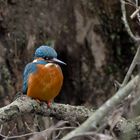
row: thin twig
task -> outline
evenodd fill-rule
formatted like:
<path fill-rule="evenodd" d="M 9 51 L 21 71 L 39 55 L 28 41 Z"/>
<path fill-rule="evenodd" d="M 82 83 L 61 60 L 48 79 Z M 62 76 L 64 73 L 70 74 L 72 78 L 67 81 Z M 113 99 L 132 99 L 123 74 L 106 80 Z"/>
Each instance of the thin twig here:
<path fill-rule="evenodd" d="M 28 131 L 29 130 L 30 132 L 34 132 L 33 131 L 29 126 L 26 121 L 24 123 Z"/>
<path fill-rule="evenodd" d="M 8 132 L 8 135 L 5 135 L 7 136 L 3 139 L 5 140 L 9 139 L 7 138 L 10 137 L 10 136 L 12 133 L 16 128 L 17 124 L 15 124 L 12 130 Z"/>
<path fill-rule="evenodd" d="M 58 140 L 59 137 L 62 133 L 62 131 L 59 131 L 57 135 L 52 139 L 57 140 Z"/>
<path fill-rule="evenodd" d="M 140 41 L 140 37 L 136 37 L 132 32 L 129 26 L 126 16 L 126 11 L 125 4 L 124 0 L 120 0 L 121 4 L 122 15 L 122 19 L 124 23 L 126 29 L 129 35 L 135 42 L 139 42 Z"/>
<path fill-rule="evenodd" d="M 77 127 L 63 127 L 61 128 L 52 128 L 46 129 L 40 132 L 33 132 L 25 134 L 14 136 L 7 136 L 0 133 L 0 136 L 7 139 L 12 139 L 24 137 L 33 135 L 38 134 L 42 134 L 40 133 L 46 132 L 51 130 L 56 131 L 60 130 L 73 129 Z"/>
<path fill-rule="evenodd" d="M 69 124 L 69 122 L 67 121 L 60 121 L 56 124 L 51 126 L 49 130 L 50 131 L 47 131 L 44 135 L 44 137 L 48 137 L 49 138 L 54 131 L 53 130 L 53 129 L 63 127 L 67 124 Z"/>
<path fill-rule="evenodd" d="M 140 23 L 140 12 L 137 13 L 137 18 Z M 136 8 L 140 6 L 139 5 L 138 0 L 135 0 L 136 6 Z"/>
<path fill-rule="evenodd" d="M 122 17 L 125 27 L 128 33 L 133 40 L 138 43 L 140 40 L 140 38 L 135 36 L 132 32 L 129 26 L 126 15 L 125 1 L 124 0 L 120 0 L 121 3 Z M 132 73 L 132 72 L 134 69 L 136 65 L 139 60 L 140 52 L 140 46 L 139 46 L 136 53 L 134 58 L 132 62 L 126 75 L 121 86 L 121 88 L 125 86 L 127 83 Z M 140 11 L 138 11 L 134 13 L 133 13 L 132 17 L 138 13 Z M 140 10 L 140 8 L 138 9 Z"/>
<path fill-rule="evenodd" d="M 134 69 L 136 65 L 140 60 L 139 61 L 140 57 L 140 46 L 139 46 L 136 53 L 130 66 L 128 71 L 127 72 L 127 73 L 122 83 L 121 88 L 125 86 L 127 83 L 132 73 L 132 72 Z"/>
<path fill-rule="evenodd" d="M 138 81 L 138 77 L 137 75 L 134 79 L 129 82 L 126 86 L 121 89 L 112 97 L 107 101 L 96 111 L 85 121 L 82 125 L 71 132 L 69 133 L 60 140 L 68 140 L 72 137 L 80 133 L 84 133 L 94 129 L 98 126 L 97 125 L 101 123 L 101 119 L 102 121 L 106 115 L 107 115 L 107 113 L 111 111 L 111 109 L 117 105 L 125 98 L 131 93 L 134 88 L 137 81 Z"/>
<path fill-rule="evenodd" d="M 3 125 L 1 125 L 0 129 L 0 133 L 2 133 L 3 127 Z"/>
<path fill-rule="evenodd" d="M 130 18 L 133 19 L 135 18 L 140 11 L 140 7 L 139 7 L 131 14 Z"/>
<path fill-rule="evenodd" d="M 139 8 L 135 6 L 137 5 L 133 2 L 129 1 L 124 1 L 126 5 L 129 5 L 135 8 Z"/>
<path fill-rule="evenodd" d="M 99 137 L 100 138 L 101 137 L 105 139 L 106 138 L 108 140 L 113 140 L 111 136 L 102 134 L 101 133 L 91 132 L 86 132 L 82 133 L 79 133 L 75 135 L 69 139 L 67 140 L 72 140 L 73 138 L 86 136 L 90 136 Z"/>
<path fill-rule="evenodd" d="M 133 1 L 129 0 L 125 0 L 125 3 L 131 3 L 129 4 L 135 5 L 135 4 Z"/>

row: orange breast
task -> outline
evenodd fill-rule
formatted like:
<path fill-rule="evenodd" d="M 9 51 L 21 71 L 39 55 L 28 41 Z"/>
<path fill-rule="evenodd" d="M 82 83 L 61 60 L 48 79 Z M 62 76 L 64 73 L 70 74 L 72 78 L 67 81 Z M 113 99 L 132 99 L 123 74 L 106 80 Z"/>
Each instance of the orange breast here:
<path fill-rule="evenodd" d="M 28 86 L 27 95 L 33 98 L 38 99 L 44 101 L 48 101 L 46 102 L 53 100 L 59 93 L 61 89 L 63 82 L 63 75 L 61 69 L 58 65 L 51 63 L 47 63 L 49 64 L 43 65 L 38 64 L 37 67 L 37 71 L 29 76 L 28 82 Z"/>

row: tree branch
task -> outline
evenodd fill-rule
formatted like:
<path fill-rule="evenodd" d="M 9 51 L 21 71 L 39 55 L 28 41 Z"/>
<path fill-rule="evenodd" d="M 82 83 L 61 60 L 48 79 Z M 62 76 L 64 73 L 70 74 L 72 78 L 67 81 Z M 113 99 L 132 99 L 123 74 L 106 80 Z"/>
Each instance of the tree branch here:
<path fill-rule="evenodd" d="M 136 8 L 136 10 L 131 14 L 130 18 L 133 19 L 136 17 L 140 10 L 140 7 Z"/>
<path fill-rule="evenodd" d="M 129 26 L 127 19 L 126 14 L 125 1 L 124 0 L 120 0 L 122 13 L 122 19 L 124 23 L 126 29 L 130 37 L 136 42 L 140 42 L 140 37 L 136 37 L 132 32 Z"/>
<path fill-rule="evenodd" d="M 96 128 L 96 127 L 107 114 L 107 113 L 111 111 L 111 109 L 120 103 L 123 99 L 129 95 L 135 86 L 138 80 L 138 76 L 137 76 L 132 80 L 125 86 L 121 89 L 112 97 L 107 101 L 96 111 L 79 127 L 74 130 L 68 134 L 64 137 L 63 136 L 62 140 L 68 140 L 70 139 L 79 133 L 87 132 L 91 130 Z"/>
<path fill-rule="evenodd" d="M 2 108 L 0 108 L 0 125 L 6 122 L 16 118 L 17 117 L 26 113 L 36 113 L 41 115 L 46 116 L 54 117 L 61 120 L 67 120 L 72 122 L 76 122 L 80 123 L 84 121 L 90 116 L 93 111 L 92 109 L 88 109 L 83 106 L 75 106 L 60 104 L 56 103 L 52 103 L 51 108 L 47 108 L 47 105 L 44 103 L 40 104 L 34 100 L 29 98 L 30 97 L 23 96 L 18 98 L 15 101 L 8 105 Z"/>
<path fill-rule="evenodd" d="M 139 46 L 136 53 L 130 66 L 124 79 L 121 85 L 121 88 L 124 87 L 127 83 L 132 73 L 132 72 L 137 64 L 140 62 L 140 46 Z"/>
<path fill-rule="evenodd" d="M 34 100 L 29 98 L 30 97 L 22 96 L 20 97 L 10 104 L 2 108 L 0 108 L 0 125 L 13 119 L 17 118 L 17 117 L 26 113 L 36 113 L 41 115 L 46 116 L 54 117 L 61 120 L 67 120 L 73 122 L 77 122 L 81 123 L 84 121 L 85 121 L 82 125 L 73 131 L 63 138 L 61 139 L 63 140 L 67 140 L 73 137 L 74 137 L 75 134 L 81 134 L 82 132 L 86 132 L 96 127 L 106 115 L 115 105 L 119 104 L 122 100 L 123 99 L 130 94 L 137 82 L 138 78 L 138 76 L 135 77 L 135 78 L 131 80 L 128 84 L 121 89 L 111 98 L 104 104 L 95 112 L 91 109 L 88 109 L 83 106 L 74 106 L 61 104 L 53 103 L 51 106 L 51 108 L 47 108 L 47 105 L 44 103 L 40 104 Z M 88 119 L 87 120 L 87 121 L 84 120 Z"/>
<path fill-rule="evenodd" d="M 126 120 L 125 118 L 121 118 L 116 124 L 113 130 L 114 130 L 114 132 L 117 136 L 119 140 L 123 140 L 125 139 L 130 140 L 139 139 L 140 137 L 140 132 L 139 134 L 140 130 L 140 116 L 137 117 L 132 119 Z"/>

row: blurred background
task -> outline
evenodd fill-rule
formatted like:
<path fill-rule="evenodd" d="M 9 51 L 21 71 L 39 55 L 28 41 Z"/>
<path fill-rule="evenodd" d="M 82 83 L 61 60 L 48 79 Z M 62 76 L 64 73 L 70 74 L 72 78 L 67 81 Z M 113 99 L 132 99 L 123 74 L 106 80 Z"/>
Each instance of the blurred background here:
<path fill-rule="evenodd" d="M 50 44 L 57 50 L 59 59 L 67 63 L 67 66 L 63 66 L 62 68 L 64 75 L 64 83 L 62 91 L 55 100 L 57 102 L 75 105 L 84 105 L 87 107 L 92 107 L 97 108 L 102 104 L 110 97 L 114 94 L 116 90 L 114 84 L 114 80 L 121 82 L 125 75 L 136 51 L 136 46 L 125 30 L 123 23 L 121 19 L 122 16 L 120 4 L 118 0 L 73 0 L 1 0 L 0 3 L 0 107 L 4 106 L 12 102 L 16 93 L 22 89 L 22 74 L 26 64 L 33 60 L 33 54 L 35 49 L 42 44 Z M 3 131 L 6 136 L 13 126 L 14 127 L 13 134 L 21 134 L 29 131 L 24 122 L 27 122 L 30 127 L 31 123 L 30 119 L 36 116 L 26 115 L 19 119 L 11 122 L 11 126 L 5 124 Z M 130 25 L 134 32 L 137 34 L 138 26 L 137 22 L 131 20 Z M 128 12 L 127 10 L 128 16 L 134 11 L 133 7 L 127 4 Z M 41 128 L 35 128 L 41 130 L 44 128 L 44 119 L 41 118 L 39 123 L 42 123 Z"/>

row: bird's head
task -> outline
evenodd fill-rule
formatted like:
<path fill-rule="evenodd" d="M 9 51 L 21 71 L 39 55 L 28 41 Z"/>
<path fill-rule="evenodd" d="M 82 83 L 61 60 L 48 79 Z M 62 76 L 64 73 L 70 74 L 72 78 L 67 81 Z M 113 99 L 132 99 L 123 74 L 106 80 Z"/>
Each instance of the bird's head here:
<path fill-rule="evenodd" d="M 53 48 L 46 45 L 44 45 L 40 46 L 40 47 L 36 49 L 35 53 L 34 57 L 35 55 L 35 58 L 41 58 L 48 62 L 57 63 L 66 65 L 67 64 L 62 61 L 58 59 L 57 58 L 57 53 Z"/>

